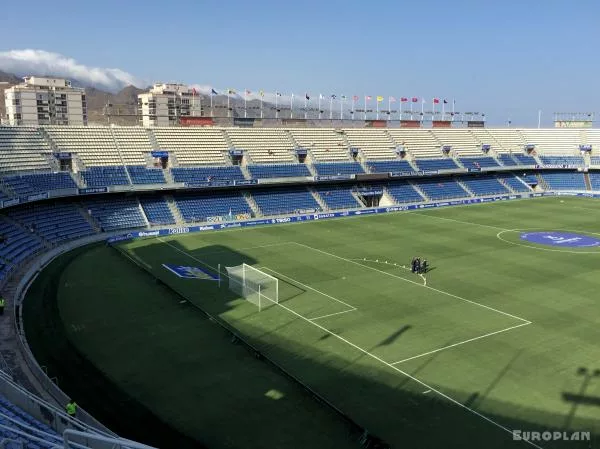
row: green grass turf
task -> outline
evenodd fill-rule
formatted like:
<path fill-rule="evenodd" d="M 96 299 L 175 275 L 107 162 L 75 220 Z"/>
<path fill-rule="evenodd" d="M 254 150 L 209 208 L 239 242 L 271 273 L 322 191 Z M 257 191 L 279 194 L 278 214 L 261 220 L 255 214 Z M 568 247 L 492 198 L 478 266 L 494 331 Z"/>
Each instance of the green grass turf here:
<path fill-rule="evenodd" d="M 395 447 L 533 447 L 513 440 L 505 429 L 588 431 L 600 435 L 600 378 L 586 375 L 600 367 L 600 314 L 597 310 L 600 261 L 600 251 L 548 251 L 540 245 L 521 246 L 516 229 L 562 230 L 599 233 L 600 202 L 577 198 L 546 198 L 327 221 L 133 241 L 119 245 L 158 277 L 195 304 L 236 328 L 262 351 L 354 419 Z M 168 362 L 181 364 L 160 377 L 153 374 L 164 369 L 163 357 L 181 346 L 193 354 L 194 341 L 189 322 L 199 318 L 181 314 L 146 313 L 136 296 L 151 301 L 153 289 L 143 289 L 137 279 L 109 270 L 125 287 L 119 299 L 126 311 L 104 316 L 95 286 L 106 277 L 105 270 L 91 270 L 97 260 L 90 254 L 65 276 L 71 287 L 61 290 L 60 305 L 63 320 L 78 331 L 71 336 L 83 353 L 143 402 L 179 416 L 178 407 L 193 415 L 201 399 L 193 393 L 202 357 L 191 364 L 176 358 Z M 280 277 L 280 304 L 258 312 L 256 307 L 213 282 L 178 278 L 160 265 L 167 263 L 195 266 L 235 265 L 245 262 Z M 424 281 L 403 268 L 415 254 L 428 258 L 433 268 Z M 595 440 L 590 442 L 538 442 L 544 448 L 600 447 Z M 251 425 L 235 424 L 235 432 L 268 441 L 269 433 L 252 432 Z M 153 339 L 150 329 L 167 328 L 161 339 Z M 156 359 L 136 360 L 139 352 L 155 353 Z M 162 390 L 179 392 L 179 403 Z M 85 302 L 77 295 L 86 290 Z M 222 417 L 232 410 L 221 410 Z"/>

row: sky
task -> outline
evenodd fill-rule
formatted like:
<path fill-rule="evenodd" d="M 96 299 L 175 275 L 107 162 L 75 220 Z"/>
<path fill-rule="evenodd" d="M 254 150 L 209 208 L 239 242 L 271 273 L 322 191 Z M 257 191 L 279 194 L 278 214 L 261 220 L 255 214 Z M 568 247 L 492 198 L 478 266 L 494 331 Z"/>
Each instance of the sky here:
<path fill-rule="evenodd" d="M 416 97 L 455 100 L 457 110 L 486 112 L 489 125 L 505 126 L 510 119 L 513 125 L 537 126 L 539 109 L 542 113 L 542 126 L 552 126 L 553 112 L 597 112 L 600 101 L 600 59 L 594 49 L 600 41 L 600 2 L 592 0 L 448 1 L 429 0 L 411 1 L 314 1 L 253 1 L 173 0 L 169 2 L 104 0 L 100 2 L 64 0 L 58 3 L 28 0 L 25 10 L 15 4 L 0 14 L 0 70 L 14 67 L 14 50 L 38 50 L 18 66 L 22 69 L 44 55 L 62 55 L 68 68 L 78 66 L 77 74 L 97 68 L 96 76 L 108 77 L 105 83 L 128 81 L 140 83 L 177 82 L 243 90 L 323 95 Z"/>

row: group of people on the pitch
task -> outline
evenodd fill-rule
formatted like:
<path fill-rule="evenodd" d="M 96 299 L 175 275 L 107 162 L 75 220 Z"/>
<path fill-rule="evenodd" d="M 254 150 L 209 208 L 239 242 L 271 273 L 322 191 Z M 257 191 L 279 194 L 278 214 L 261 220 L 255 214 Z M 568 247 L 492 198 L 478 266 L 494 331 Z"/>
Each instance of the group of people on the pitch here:
<path fill-rule="evenodd" d="M 412 260 L 411 267 L 411 271 L 414 273 L 419 274 L 423 274 L 427 273 L 429 266 L 428 262 L 426 259 L 422 259 L 418 257 L 414 257 Z"/>

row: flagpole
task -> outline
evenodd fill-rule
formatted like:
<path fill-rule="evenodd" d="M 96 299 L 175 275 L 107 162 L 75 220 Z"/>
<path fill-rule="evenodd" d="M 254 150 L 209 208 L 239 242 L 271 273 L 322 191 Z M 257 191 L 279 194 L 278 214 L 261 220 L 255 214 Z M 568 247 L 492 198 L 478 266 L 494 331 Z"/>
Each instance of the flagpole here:
<path fill-rule="evenodd" d="M 333 96 L 331 96 L 330 99 L 330 115 L 329 117 L 331 121 L 333 117 Z"/>
<path fill-rule="evenodd" d="M 244 100 L 244 117 L 247 118 L 247 89 L 245 89 Z"/>
<path fill-rule="evenodd" d="M 305 96 L 305 107 L 304 118 L 307 119 L 308 113 L 308 102 L 309 100 L 307 94 Z M 320 118 L 320 111 L 319 113 L 319 120 Z M 319 108 L 320 110 L 320 105 Z"/>
<path fill-rule="evenodd" d="M 434 121 L 435 111 L 435 99 L 432 99 L 432 122 Z"/>
<path fill-rule="evenodd" d="M 413 119 L 413 102 L 411 97 L 410 110 L 410 118 L 412 122 Z"/>
<path fill-rule="evenodd" d="M 293 118 L 293 105 L 294 95 L 292 92 L 291 96 L 290 105 L 290 118 Z"/>
<path fill-rule="evenodd" d="M 345 98 L 343 95 L 340 101 L 340 121 L 343 121 L 343 107 Z"/>
<path fill-rule="evenodd" d="M 319 94 L 318 99 L 318 119 L 321 120 L 321 100 L 322 94 Z"/>
<path fill-rule="evenodd" d="M 261 92 L 260 99 L 260 114 L 261 120 L 263 117 L 263 102 L 264 92 Z"/>
<path fill-rule="evenodd" d="M 364 119 L 366 122 L 367 118 L 367 105 L 366 107 L 367 96 L 365 96 L 364 99 Z"/>
<path fill-rule="evenodd" d="M 379 120 L 379 100 L 376 96 L 376 120 Z"/>
<path fill-rule="evenodd" d="M 213 95 L 211 90 L 210 99 L 210 116 L 212 117 L 214 116 L 213 111 Z"/>
<path fill-rule="evenodd" d="M 230 97 L 229 93 L 230 91 L 228 89 L 227 96 L 227 116 L 229 117 L 231 116 L 230 105 Z"/>
<path fill-rule="evenodd" d="M 443 99 L 442 102 L 442 120 L 445 120 L 445 101 L 447 100 Z"/>
<path fill-rule="evenodd" d="M 275 94 L 276 95 L 275 100 L 275 118 L 278 119 L 278 95 L 279 97 L 277 90 Z"/>
<path fill-rule="evenodd" d="M 388 96 L 388 121 L 390 120 L 391 116 L 391 97 Z"/>
<path fill-rule="evenodd" d="M 351 119 L 354 120 L 354 116 L 355 102 L 354 94 L 352 97 L 351 108 Z"/>

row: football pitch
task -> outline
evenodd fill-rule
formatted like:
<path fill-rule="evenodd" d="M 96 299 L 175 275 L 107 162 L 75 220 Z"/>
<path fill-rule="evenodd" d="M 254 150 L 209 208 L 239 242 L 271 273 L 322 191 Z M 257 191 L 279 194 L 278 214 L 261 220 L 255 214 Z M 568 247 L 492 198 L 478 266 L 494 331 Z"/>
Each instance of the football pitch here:
<path fill-rule="evenodd" d="M 512 447 L 579 448 L 599 447 L 600 419 L 600 245 L 572 246 L 523 240 L 524 232 L 573 233 L 600 238 L 600 203 L 596 200 L 576 198 L 544 198 L 410 212 L 183 235 L 123 242 L 117 246 L 136 265 L 148 271 L 193 304 L 223 322 L 267 357 L 361 426 L 394 447 Z M 92 289 L 86 298 L 64 295 L 58 299 L 62 317 L 79 349 L 96 365 L 119 382 L 111 367 L 129 365 L 134 359 L 127 351 L 112 353 L 113 361 L 100 351 L 98 341 L 110 334 L 108 348 L 121 344 L 112 333 L 135 332 L 136 321 L 127 315 L 114 314 L 108 324 L 89 303 L 97 296 Z M 261 309 L 229 290 L 224 268 L 245 263 L 278 279 L 278 304 L 263 300 Z M 158 409 L 152 395 L 172 383 L 185 392 L 187 376 L 156 378 L 152 366 L 143 366 L 143 374 L 127 385 L 134 396 Z M 175 338 L 183 351 L 193 352 L 196 341 L 186 341 L 186 331 L 194 322 L 189 320 L 155 342 L 148 332 L 144 348 L 157 352 Z M 93 259 L 87 259 L 65 279 L 72 288 L 94 285 Z M 164 265 L 199 268 L 215 276 L 221 273 L 221 281 L 181 276 Z M 516 441 L 512 432 L 558 432 L 550 439 Z M 416 256 L 429 260 L 430 270 L 423 276 L 410 272 L 410 260 Z M 141 291 L 135 277 L 121 279 L 131 298 Z M 191 397 L 179 397 L 177 405 L 193 408 Z M 161 327 L 160 314 L 142 325 Z M 188 372 L 197 368 L 193 363 L 174 368 Z M 178 408 L 165 397 L 162 401 L 167 410 Z M 138 308 L 145 300 L 141 293 L 133 300 Z M 268 413 L 247 406 L 246 414 Z M 591 441 L 572 441 L 589 433 Z M 244 424 L 230 431 L 244 434 Z M 272 447 L 266 433 L 263 447 Z"/>

